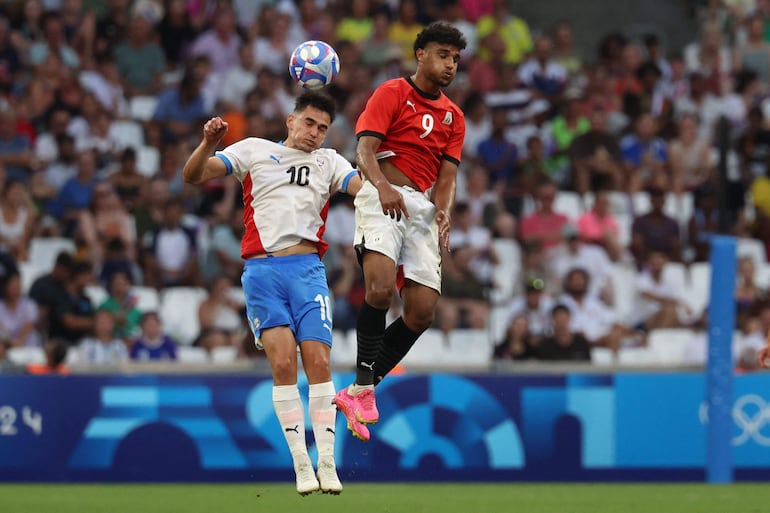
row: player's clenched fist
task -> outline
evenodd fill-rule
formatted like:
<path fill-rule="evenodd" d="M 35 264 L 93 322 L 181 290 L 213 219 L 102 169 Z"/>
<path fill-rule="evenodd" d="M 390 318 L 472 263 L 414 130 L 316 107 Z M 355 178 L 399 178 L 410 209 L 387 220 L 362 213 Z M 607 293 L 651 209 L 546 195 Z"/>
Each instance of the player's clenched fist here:
<path fill-rule="evenodd" d="M 228 130 L 228 123 L 224 121 L 219 117 L 214 117 L 205 123 L 203 131 L 204 133 L 204 137 L 207 142 L 218 142 Z"/>

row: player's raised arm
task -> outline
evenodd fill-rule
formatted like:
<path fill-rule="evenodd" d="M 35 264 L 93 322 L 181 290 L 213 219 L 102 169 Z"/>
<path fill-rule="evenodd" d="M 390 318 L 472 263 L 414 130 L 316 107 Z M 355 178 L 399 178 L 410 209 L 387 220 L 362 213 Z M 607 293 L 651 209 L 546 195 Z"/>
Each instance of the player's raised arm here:
<path fill-rule="evenodd" d="M 219 117 L 215 117 L 207 121 L 203 129 L 203 137 L 200 143 L 191 154 L 184 166 L 183 171 L 183 177 L 185 182 L 196 184 L 202 183 L 212 179 L 221 177 L 227 175 L 227 166 L 221 159 L 211 156 L 216 149 L 221 139 L 226 133 L 229 125 Z"/>

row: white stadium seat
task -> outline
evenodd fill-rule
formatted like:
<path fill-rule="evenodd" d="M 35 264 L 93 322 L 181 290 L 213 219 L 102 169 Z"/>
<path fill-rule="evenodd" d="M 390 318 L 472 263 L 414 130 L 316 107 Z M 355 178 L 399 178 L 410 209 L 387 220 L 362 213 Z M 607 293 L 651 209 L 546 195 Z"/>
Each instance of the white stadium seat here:
<path fill-rule="evenodd" d="M 67 252 L 74 256 L 76 249 L 76 245 L 72 239 L 61 237 L 35 237 L 30 240 L 29 253 L 29 263 L 38 269 L 44 270 L 44 274 L 53 269 L 56 259 L 61 252 Z"/>
<path fill-rule="evenodd" d="M 40 347 L 13 347 L 9 349 L 8 348 L 7 357 L 9 361 L 17 365 L 42 364 L 46 364 L 46 358 L 44 350 Z"/>
<path fill-rule="evenodd" d="M 160 306 L 160 299 L 157 290 L 151 287 L 141 286 L 134 286 L 131 290 L 131 292 L 137 300 L 136 307 L 140 311 L 145 312 L 158 311 Z"/>
<path fill-rule="evenodd" d="M 179 345 L 177 348 L 177 360 L 181 363 L 203 364 L 209 363 L 209 356 L 206 350 L 201 347 Z"/>
<path fill-rule="evenodd" d="M 428 329 L 420 337 L 402 361 L 403 366 L 408 370 L 413 367 L 419 367 L 428 368 L 437 366 L 442 355 L 446 350 L 445 338 L 443 334 L 440 330 L 432 329 Z"/>
<path fill-rule="evenodd" d="M 492 277 L 494 287 L 491 293 L 491 300 L 493 304 L 507 303 L 514 295 L 518 291 L 520 279 L 522 257 L 520 245 L 515 240 L 509 239 L 493 239 L 492 244 L 493 248 L 498 259 L 498 263 L 493 266 Z"/>
<path fill-rule="evenodd" d="M 652 363 L 656 365 L 670 366 L 683 365 L 685 362 L 685 352 L 687 345 L 694 335 L 692 330 L 688 329 L 657 329 L 650 332 L 647 339 L 647 346 L 652 356 Z"/>
<path fill-rule="evenodd" d="M 149 121 L 154 114 L 158 103 L 158 98 L 155 96 L 133 96 L 129 102 L 129 111 L 132 118 L 139 121 Z"/>
<path fill-rule="evenodd" d="M 163 324 L 163 329 L 165 333 L 173 338 L 181 345 L 190 345 L 200 333 L 198 313 L 199 304 L 209 295 L 205 289 L 192 287 L 171 287 L 164 289 L 161 293 L 161 298 L 159 315 Z"/>
<path fill-rule="evenodd" d="M 582 198 L 578 193 L 570 191 L 559 191 L 556 196 L 553 207 L 554 211 L 566 215 L 574 223 L 583 214 L 584 210 Z"/>
<path fill-rule="evenodd" d="M 486 369 L 491 364 L 492 345 L 490 342 L 490 333 L 486 330 L 462 329 L 457 329 L 449 332 L 445 346 L 445 350 L 441 353 L 437 359 L 442 366 L 461 367 L 467 368 Z"/>
<path fill-rule="evenodd" d="M 130 120 L 115 120 L 110 125 L 108 133 L 109 139 L 117 143 L 120 149 L 132 148 L 138 151 L 145 143 L 144 132 L 142 126 L 139 122 Z"/>
<path fill-rule="evenodd" d="M 228 364 L 233 363 L 236 361 L 238 353 L 238 348 L 234 346 L 220 346 L 212 348 L 211 352 L 210 357 L 211 362 L 217 364 Z"/>
<path fill-rule="evenodd" d="M 160 172 L 160 153 L 157 148 L 150 146 L 142 146 L 137 149 L 137 159 L 136 166 L 139 173 L 149 178 Z"/>

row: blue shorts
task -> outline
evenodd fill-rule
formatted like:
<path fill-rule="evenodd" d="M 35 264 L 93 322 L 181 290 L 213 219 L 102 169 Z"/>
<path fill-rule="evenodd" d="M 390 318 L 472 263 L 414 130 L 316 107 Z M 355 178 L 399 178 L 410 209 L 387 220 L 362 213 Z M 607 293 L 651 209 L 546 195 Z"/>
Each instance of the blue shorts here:
<path fill-rule="evenodd" d="M 288 326 L 294 334 L 298 343 L 307 340 L 319 341 L 332 346 L 332 320 L 331 303 L 324 265 L 317 254 L 279 256 L 246 260 L 242 277 L 242 284 L 246 300 L 246 307 L 249 323 L 256 337 L 259 338 L 261 330 L 281 326 Z"/>

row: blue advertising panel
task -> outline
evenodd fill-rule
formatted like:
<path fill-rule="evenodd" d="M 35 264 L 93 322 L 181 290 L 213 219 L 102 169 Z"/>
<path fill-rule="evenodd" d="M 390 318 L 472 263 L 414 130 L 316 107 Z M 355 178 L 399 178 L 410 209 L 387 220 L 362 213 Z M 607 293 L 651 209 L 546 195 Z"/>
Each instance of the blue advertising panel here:
<path fill-rule="evenodd" d="M 363 444 L 348 434 L 342 416 L 338 416 L 337 461 L 343 480 L 487 480 L 702 480 L 705 476 L 708 411 L 702 374 L 620 374 L 605 375 L 583 374 L 551 375 L 409 375 L 389 378 L 376 390 L 382 421 L 372 428 L 372 441 Z M 265 376 L 178 375 L 98 376 L 0 376 L 0 481 L 269 481 L 293 479 L 291 460 L 272 407 L 272 380 Z M 732 414 L 732 445 L 737 479 L 763 479 L 770 476 L 770 374 L 736 376 Z M 352 375 L 335 375 L 337 388 L 351 381 Z M 312 430 L 308 422 L 307 435 L 313 458 Z M 307 398 L 307 383 L 299 383 L 302 396 Z"/>

